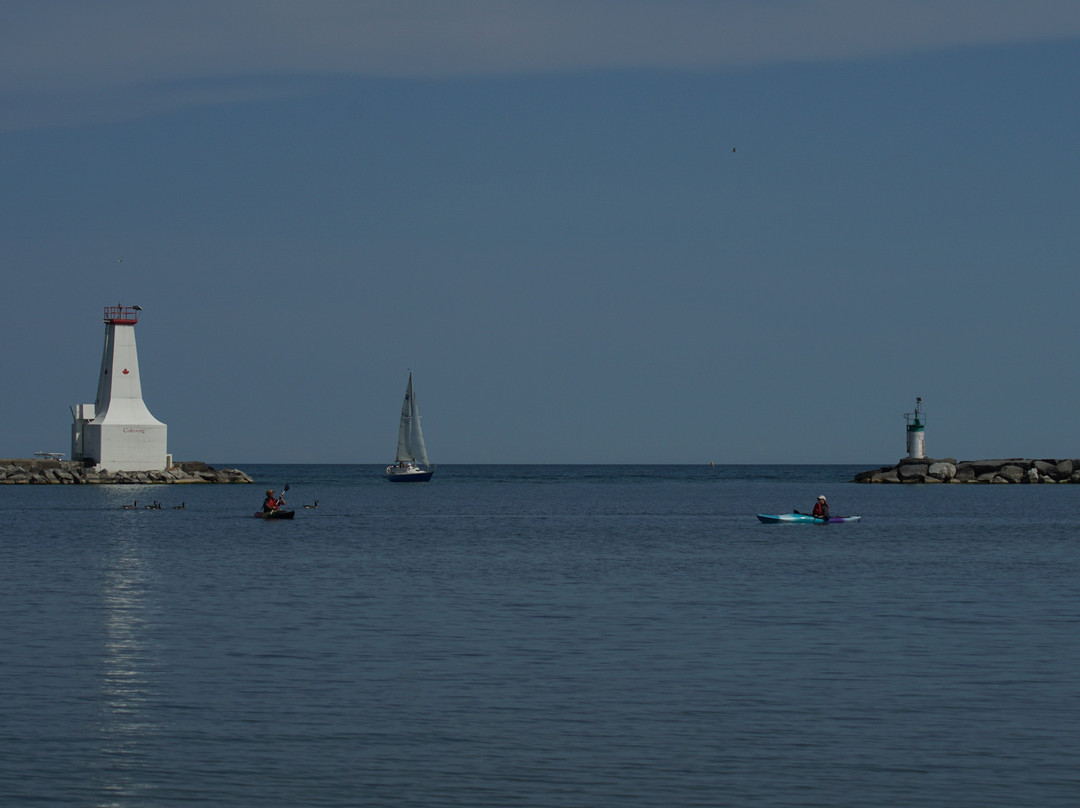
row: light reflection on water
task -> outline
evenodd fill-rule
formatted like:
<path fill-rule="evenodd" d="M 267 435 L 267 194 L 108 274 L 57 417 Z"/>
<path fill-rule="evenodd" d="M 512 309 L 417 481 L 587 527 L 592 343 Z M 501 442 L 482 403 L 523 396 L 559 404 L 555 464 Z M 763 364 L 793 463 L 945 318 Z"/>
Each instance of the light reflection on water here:
<path fill-rule="evenodd" d="M 112 516 L 112 528 L 103 541 L 101 603 L 103 649 L 98 678 L 100 713 L 100 750 L 102 765 L 96 770 L 107 805 L 136 805 L 153 791 L 143 767 L 144 750 L 156 743 L 161 721 L 160 711 L 161 697 L 155 689 L 155 677 L 160 666 L 153 641 L 146 636 L 148 622 L 153 620 L 151 603 L 155 572 L 148 554 L 146 526 L 133 521 L 146 515 L 124 512 Z M 105 501 L 117 500 L 116 492 L 106 492 Z"/>

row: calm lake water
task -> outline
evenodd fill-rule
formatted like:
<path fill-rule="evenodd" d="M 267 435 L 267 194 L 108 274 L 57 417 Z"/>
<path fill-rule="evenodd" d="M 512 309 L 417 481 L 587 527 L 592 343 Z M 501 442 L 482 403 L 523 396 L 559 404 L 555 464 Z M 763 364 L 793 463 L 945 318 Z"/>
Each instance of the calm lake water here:
<path fill-rule="evenodd" d="M 0 486 L 0 806 L 561 806 L 1076 806 L 1080 789 L 1080 486 L 866 486 L 847 483 L 860 466 L 442 466 L 430 484 L 390 485 L 376 466 L 241 466 L 258 480 L 255 486 Z M 834 514 L 862 514 L 858 525 L 761 525 L 754 514 L 810 509 L 819 492 L 828 495 Z M 290 506 L 320 503 L 287 523 L 253 520 L 265 488 L 287 484 Z"/>

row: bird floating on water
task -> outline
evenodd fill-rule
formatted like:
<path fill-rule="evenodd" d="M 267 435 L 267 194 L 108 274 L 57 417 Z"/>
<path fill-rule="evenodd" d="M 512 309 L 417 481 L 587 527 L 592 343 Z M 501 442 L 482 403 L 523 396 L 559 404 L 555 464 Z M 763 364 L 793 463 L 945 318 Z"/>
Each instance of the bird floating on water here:
<path fill-rule="evenodd" d="M 124 509 L 133 509 L 137 508 L 138 501 L 136 499 L 133 504 L 127 505 L 128 504 L 122 505 L 123 510 Z"/>
<path fill-rule="evenodd" d="M 314 502 L 314 504 L 310 505 L 305 504 L 303 507 L 306 509 L 317 509 L 318 507 L 318 502 L 317 498 Z"/>

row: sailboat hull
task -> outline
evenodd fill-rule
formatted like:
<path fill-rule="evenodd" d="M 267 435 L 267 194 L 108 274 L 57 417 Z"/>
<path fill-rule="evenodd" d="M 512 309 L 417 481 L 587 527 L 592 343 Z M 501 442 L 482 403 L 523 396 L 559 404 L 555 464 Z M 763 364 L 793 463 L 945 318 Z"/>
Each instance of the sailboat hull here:
<path fill-rule="evenodd" d="M 433 472 L 421 472 L 409 474 L 394 474 L 388 475 L 388 480 L 392 482 L 425 482 L 431 479 Z"/>
<path fill-rule="evenodd" d="M 424 470 L 414 466 L 405 468 L 391 466 L 386 469 L 387 479 L 392 482 L 425 482 L 430 480 L 435 470 Z"/>

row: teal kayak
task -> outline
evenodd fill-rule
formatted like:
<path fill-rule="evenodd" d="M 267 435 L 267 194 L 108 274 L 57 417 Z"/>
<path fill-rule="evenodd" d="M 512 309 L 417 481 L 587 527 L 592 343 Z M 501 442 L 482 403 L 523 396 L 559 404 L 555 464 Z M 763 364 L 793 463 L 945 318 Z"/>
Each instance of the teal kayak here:
<path fill-rule="evenodd" d="M 795 513 L 774 515 L 764 514 L 757 514 L 757 518 L 763 523 L 768 524 L 788 523 L 797 524 L 817 524 L 855 522 L 860 521 L 861 516 L 830 516 L 827 520 L 810 515 L 794 512 Z"/>

